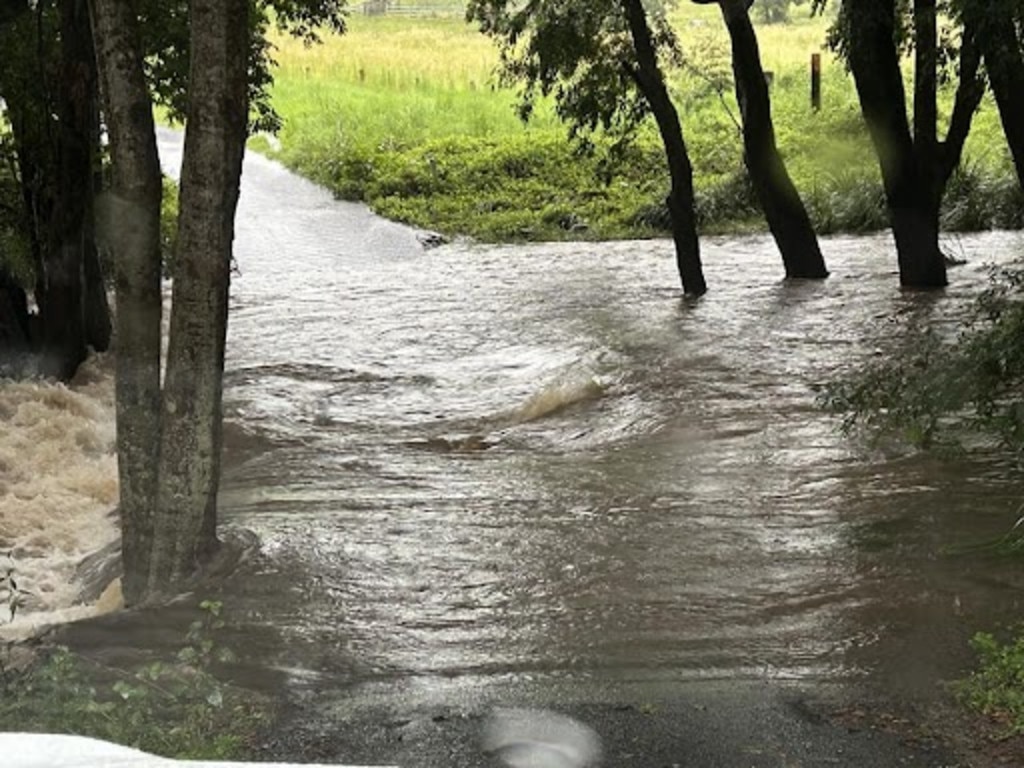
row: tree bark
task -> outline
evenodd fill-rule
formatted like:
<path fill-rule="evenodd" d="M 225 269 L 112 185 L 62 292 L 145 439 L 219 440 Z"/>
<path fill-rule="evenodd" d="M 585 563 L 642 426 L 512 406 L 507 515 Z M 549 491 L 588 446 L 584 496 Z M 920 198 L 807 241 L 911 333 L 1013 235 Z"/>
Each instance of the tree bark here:
<path fill-rule="evenodd" d="M 805 207 L 789 175 L 776 144 L 771 114 L 770 97 L 761 62 L 756 34 L 749 16 L 747 0 L 719 0 L 719 5 L 730 35 L 736 90 L 743 122 L 744 160 L 768 224 L 782 257 L 787 278 L 826 278 L 828 273 L 818 242 Z"/>
<path fill-rule="evenodd" d="M 180 197 L 180 210 L 171 317 L 171 333 L 164 390 L 161 459 L 156 538 L 149 588 L 153 593 L 191 577 L 216 550 L 216 501 L 220 475 L 223 376 L 234 221 L 247 128 L 248 109 L 247 94 L 248 0 L 190 0 L 191 67 Z"/>
<path fill-rule="evenodd" d="M 153 505 L 156 501 L 159 459 L 161 274 L 159 228 L 162 185 L 151 103 L 142 67 L 142 57 L 137 18 L 129 0 L 92 0 L 92 24 L 103 83 L 112 162 L 112 193 L 104 199 L 102 236 L 113 253 L 117 325 L 116 408 L 123 560 L 124 566 L 123 593 L 128 606 L 146 597 L 153 541 Z"/>
<path fill-rule="evenodd" d="M 23 368 L 30 350 L 30 324 L 27 298 L 24 289 L 0 266 L 0 377 L 20 377 L 23 373 Z"/>
<path fill-rule="evenodd" d="M 55 196 L 51 218 L 46 224 L 48 235 L 44 258 L 44 291 L 37 297 L 43 329 L 42 352 L 42 370 L 63 380 L 69 380 L 87 355 L 85 318 L 85 254 L 87 247 L 87 221 L 92 212 L 92 101 L 96 92 L 94 73 L 94 55 L 85 0 L 59 0 L 61 42 L 60 81 L 58 92 L 59 121 L 57 130 Z"/>
<path fill-rule="evenodd" d="M 109 350 L 112 338 L 112 323 L 107 295 L 107 287 L 102 270 L 95 238 L 95 227 L 87 225 L 85 237 L 84 266 L 85 292 L 85 339 L 87 344 L 99 353 Z M 95 221 L 95 208 L 91 205 L 87 221 Z"/>
<path fill-rule="evenodd" d="M 679 273 L 685 295 L 700 296 L 707 291 L 701 263 L 694 202 L 693 173 L 677 112 L 671 100 L 659 66 L 642 0 L 620 0 L 628 21 L 636 55 L 636 66 L 628 66 L 627 70 L 648 102 L 661 134 L 671 178 L 671 189 L 666 201 L 671 219 Z"/>
<path fill-rule="evenodd" d="M 914 107 L 913 116 L 915 149 L 923 159 L 934 157 L 937 147 L 937 55 L 938 49 L 936 0 L 914 0 L 913 18 L 914 28 L 915 73 L 914 86 Z"/>
<path fill-rule="evenodd" d="M 897 252 L 901 285 L 906 287 L 937 288 L 947 284 L 945 259 L 938 245 L 939 216 L 942 188 L 937 182 L 933 158 L 922 158 L 915 147 L 906 114 L 906 99 L 895 41 L 895 0 L 846 0 L 855 19 L 855 39 L 849 44 L 849 59 L 864 117 L 879 160 Z"/>
<path fill-rule="evenodd" d="M 952 174 L 961 162 L 963 149 L 975 115 L 985 92 L 985 82 L 979 75 L 981 59 L 977 43 L 976 25 L 967 20 L 964 27 L 959 56 L 959 78 L 952 112 L 946 138 L 937 148 L 939 159 L 938 182 L 944 190 Z"/>
<path fill-rule="evenodd" d="M 99 77 L 95 46 L 88 17 L 88 0 L 78 0 L 85 8 L 81 22 L 88 30 L 90 78 L 92 83 L 86 127 L 90 147 L 91 175 L 90 188 L 84 226 L 85 330 L 86 343 L 98 352 L 107 351 L 111 346 L 113 328 L 108 295 L 107 279 L 103 272 L 97 240 L 96 217 L 96 201 L 103 188 L 103 170 L 100 160 L 102 128 L 100 110 Z"/>
<path fill-rule="evenodd" d="M 1010 148 L 1020 185 L 1024 190 L 1024 58 L 1021 41 L 1017 34 L 1013 19 L 1000 14 L 994 18 L 990 17 L 980 37 L 980 42 L 993 93 L 998 107 L 1005 135 Z M 999 9 L 991 9 L 990 13 Z"/>

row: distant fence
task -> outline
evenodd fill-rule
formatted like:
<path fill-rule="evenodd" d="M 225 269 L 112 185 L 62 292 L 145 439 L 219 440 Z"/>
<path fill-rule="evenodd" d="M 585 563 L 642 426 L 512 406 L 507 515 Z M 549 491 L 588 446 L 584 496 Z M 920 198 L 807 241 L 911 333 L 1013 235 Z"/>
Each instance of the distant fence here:
<path fill-rule="evenodd" d="M 400 0 L 364 0 L 364 2 L 351 5 L 353 9 L 366 15 L 388 15 L 413 17 L 418 16 L 462 16 L 465 12 L 465 2 L 443 2 L 439 3 L 421 2 L 404 2 Z"/>

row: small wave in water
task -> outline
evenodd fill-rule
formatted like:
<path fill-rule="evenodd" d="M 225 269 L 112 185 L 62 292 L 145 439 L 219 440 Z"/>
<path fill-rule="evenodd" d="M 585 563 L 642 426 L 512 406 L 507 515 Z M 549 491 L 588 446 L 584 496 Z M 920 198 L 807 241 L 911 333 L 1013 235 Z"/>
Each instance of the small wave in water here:
<path fill-rule="evenodd" d="M 555 414 L 577 404 L 598 399 L 604 394 L 607 385 L 589 366 L 581 365 L 572 367 L 564 371 L 535 394 L 531 396 L 523 406 L 516 411 L 515 420 L 519 422 L 531 422 Z"/>

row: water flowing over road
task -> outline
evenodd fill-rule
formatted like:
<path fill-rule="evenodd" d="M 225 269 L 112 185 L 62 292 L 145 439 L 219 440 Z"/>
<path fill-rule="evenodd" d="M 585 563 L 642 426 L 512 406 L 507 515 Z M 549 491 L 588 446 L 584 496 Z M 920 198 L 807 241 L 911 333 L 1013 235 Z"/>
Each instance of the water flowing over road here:
<path fill-rule="evenodd" d="M 943 296 L 900 292 L 888 237 L 829 238 L 822 244 L 833 275 L 825 282 L 786 283 L 772 243 L 765 236 L 707 240 L 704 253 L 711 293 L 694 304 L 680 299 L 669 241 L 485 246 L 457 243 L 425 251 L 413 231 L 341 202 L 258 155 L 248 156 L 239 211 L 226 378 L 227 462 L 220 505 L 224 522 L 256 531 L 266 556 L 226 581 L 222 595 L 237 623 L 248 669 L 320 698 L 341 717 L 354 706 L 442 705 L 456 695 L 488 700 L 515 690 L 654 689 L 695 680 L 848 681 L 883 678 L 898 690 L 917 691 L 959 670 L 970 631 L 1015 614 L 1019 593 L 1010 568 L 977 555 L 953 555 L 948 547 L 995 537 L 1012 525 L 1023 488 L 1014 467 L 986 455 L 951 461 L 867 447 L 843 438 L 816 405 L 816 389 L 861 362 L 897 350 L 901 333 L 916 324 L 947 327 L 986 280 L 985 263 L 1024 254 L 1024 237 L 995 232 L 948 243 L 970 262 L 952 273 L 953 286 Z M 163 134 L 164 163 L 175 164 L 174 136 Z"/>

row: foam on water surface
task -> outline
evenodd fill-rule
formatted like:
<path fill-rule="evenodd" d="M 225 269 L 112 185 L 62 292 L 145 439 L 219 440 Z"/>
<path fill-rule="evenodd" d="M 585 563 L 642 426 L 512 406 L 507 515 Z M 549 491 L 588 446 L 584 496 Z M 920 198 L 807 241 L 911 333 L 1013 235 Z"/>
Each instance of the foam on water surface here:
<path fill-rule="evenodd" d="M 118 495 L 112 361 L 101 355 L 88 360 L 70 385 L 41 381 L 0 381 L 0 417 L 5 425 L 0 437 L 0 575 L 5 577 L 0 586 L 0 639 L 11 640 L 24 637 L 49 624 L 95 615 L 97 605 L 76 605 L 80 587 L 75 578 L 76 568 L 84 557 L 110 544 L 119 534 L 113 513 Z M 102 603 L 108 608 L 113 601 L 108 596 Z"/>

